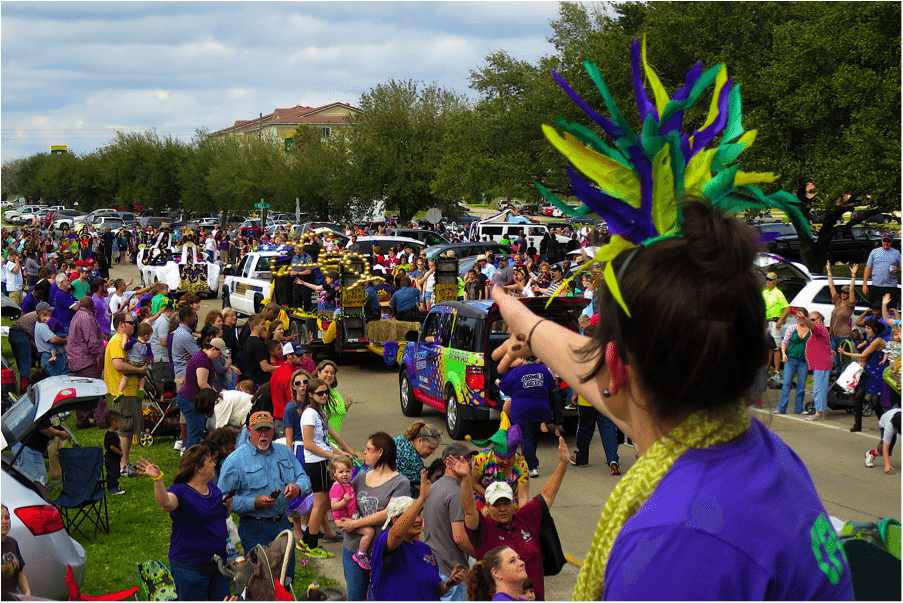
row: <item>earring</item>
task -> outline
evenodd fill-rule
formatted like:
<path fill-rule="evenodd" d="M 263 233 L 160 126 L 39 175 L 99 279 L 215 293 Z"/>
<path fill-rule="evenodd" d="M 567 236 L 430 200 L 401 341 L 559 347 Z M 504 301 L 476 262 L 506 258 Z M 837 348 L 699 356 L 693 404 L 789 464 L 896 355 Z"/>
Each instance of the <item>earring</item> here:
<path fill-rule="evenodd" d="M 602 393 L 603 397 L 607 398 L 611 397 L 611 393 L 609 389 L 605 389 Z"/>

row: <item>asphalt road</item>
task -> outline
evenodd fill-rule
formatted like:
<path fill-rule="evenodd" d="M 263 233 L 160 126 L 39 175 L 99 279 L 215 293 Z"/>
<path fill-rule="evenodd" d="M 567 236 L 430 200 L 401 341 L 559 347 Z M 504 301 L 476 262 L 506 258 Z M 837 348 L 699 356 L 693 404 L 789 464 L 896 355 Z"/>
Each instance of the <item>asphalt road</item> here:
<path fill-rule="evenodd" d="M 886 516 L 901 518 L 900 447 L 892 460 L 895 470 L 889 474 L 884 473 L 882 460 L 877 459 L 874 468 L 865 468 L 863 461 L 865 451 L 876 446 L 880 436 L 875 415 L 864 419 L 862 433 L 849 433 L 852 417 L 842 411 L 828 411 L 829 420 L 812 423 L 805 421 L 803 415 L 774 416 L 769 411 L 777 405 L 779 390 L 768 390 L 763 403 L 769 410 L 753 411 L 755 415 L 773 430 L 800 456 L 807 466 L 828 513 L 844 520 L 873 521 Z M 342 433 L 349 445 L 362 450 L 369 434 L 381 429 L 394 436 L 404 432 L 413 420 L 401 415 L 397 367 L 388 367 L 375 355 L 365 353 L 349 356 L 340 362 L 339 387 L 345 397 L 352 396 L 355 401 L 347 416 Z M 597 437 L 591 446 L 589 467 L 570 467 L 552 510 L 565 552 L 579 563 L 586 555 L 603 506 L 619 478 L 613 477 L 605 463 L 601 443 Z M 530 489 L 531 496 L 537 494 L 557 463 L 557 442 L 551 435 L 539 440 L 540 477 L 534 479 Z M 545 579 L 548 600 L 570 600 L 578 571 L 577 564 L 568 564 L 559 575 Z M 337 554 L 335 559 L 317 561 L 319 570 L 343 583 L 340 544 L 326 544 L 327 549 Z M 425 406 L 422 419 L 444 431 L 444 415 Z M 619 450 L 623 472 L 629 470 L 635 460 L 634 449 L 622 445 Z M 133 266 L 124 267 L 114 266 L 110 276 L 137 279 L 137 269 Z M 201 321 L 208 310 L 221 309 L 221 299 L 202 301 Z M 575 447 L 575 438 L 566 436 L 570 449 Z"/>

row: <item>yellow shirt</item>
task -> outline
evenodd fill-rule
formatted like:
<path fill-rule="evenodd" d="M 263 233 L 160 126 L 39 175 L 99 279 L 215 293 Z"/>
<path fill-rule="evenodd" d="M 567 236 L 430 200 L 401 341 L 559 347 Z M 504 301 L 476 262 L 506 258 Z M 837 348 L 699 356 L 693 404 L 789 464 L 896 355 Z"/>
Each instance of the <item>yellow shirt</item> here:
<path fill-rule="evenodd" d="M 765 288 L 762 293 L 766 306 L 766 319 L 779 319 L 782 315 L 785 308 L 789 305 L 783 293 L 776 287 L 772 289 Z"/>
<path fill-rule="evenodd" d="M 116 333 L 109 341 L 106 347 L 104 358 L 104 379 L 110 394 L 116 395 L 119 390 L 121 379 L 123 375 L 113 367 L 113 359 L 120 358 L 127 362 L 127 354 L 123 348 L 124 342 L 124 335 Z M 126 396 L 137 396 L 137 387 L 138 379 L 136 375 L 135 378 L 130 378 L 128 383 L 123 393 Z"/>

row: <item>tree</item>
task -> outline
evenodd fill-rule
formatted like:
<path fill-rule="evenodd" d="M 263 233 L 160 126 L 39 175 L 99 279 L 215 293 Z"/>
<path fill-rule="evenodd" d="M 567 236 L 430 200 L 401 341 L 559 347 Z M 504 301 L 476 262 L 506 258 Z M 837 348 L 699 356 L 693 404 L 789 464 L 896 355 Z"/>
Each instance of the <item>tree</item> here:
<path fill-rule="evenodd" d="M 422 88 L 412 81 L 398 82 L 391 80 L 385 84 L 381 84 L 362 96 L 359 105 L 363 113 L 353 119 L 354 134 L 348 144 L 353 158 L 351 195 L 363 201 L 383 199 L 387 207 L 397 209 L 403 222 L 407 221 L 419 211 L 435 206 L 449 207 L 451 200 L 433 192 L 431 186 L 441 159 L 449 120 L 466 107 L 463 99 L 435 84 Z"/>

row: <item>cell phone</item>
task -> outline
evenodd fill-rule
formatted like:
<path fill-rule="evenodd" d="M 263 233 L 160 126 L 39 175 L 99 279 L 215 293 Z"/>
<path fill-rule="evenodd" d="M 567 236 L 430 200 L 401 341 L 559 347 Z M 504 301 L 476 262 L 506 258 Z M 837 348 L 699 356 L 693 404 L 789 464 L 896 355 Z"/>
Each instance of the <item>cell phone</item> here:
<path fill-rule="evenodd" d="M 282 491 L 281 489 L 276 489 L 270 494 L 270 498 L 275 499 L 277 498 Z"/>
<path fill-rule="evenodd" d="M 237 492 L 237 488 L 234 488 L 223 496 L 223 500 L 225 500 L 234 497 Z"/>

